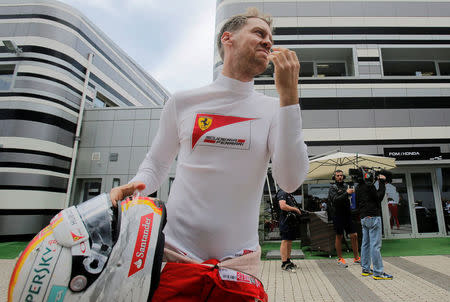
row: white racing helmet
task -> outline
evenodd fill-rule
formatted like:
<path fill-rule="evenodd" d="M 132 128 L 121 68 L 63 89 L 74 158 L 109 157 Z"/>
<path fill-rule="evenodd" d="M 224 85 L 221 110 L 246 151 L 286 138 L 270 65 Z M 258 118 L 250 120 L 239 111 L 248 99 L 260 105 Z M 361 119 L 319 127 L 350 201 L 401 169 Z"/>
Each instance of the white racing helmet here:
<path fill-rule="evenodd" d="M 64 209 L 53 218 L 48 226 L 41 230 L 29 244 L 19 257 L 11 277 L 8 294 L 8 301 L 47 301 L 150 301 L 159 281 L 164 245 L 164 235 L 162 231 L 166 221 L 165 205 L 158 200 L 139 196 L 128 199 L 120 203 L 117 209 L 112 207 L 108 194 L 102 194 L 79 205 Z"/>

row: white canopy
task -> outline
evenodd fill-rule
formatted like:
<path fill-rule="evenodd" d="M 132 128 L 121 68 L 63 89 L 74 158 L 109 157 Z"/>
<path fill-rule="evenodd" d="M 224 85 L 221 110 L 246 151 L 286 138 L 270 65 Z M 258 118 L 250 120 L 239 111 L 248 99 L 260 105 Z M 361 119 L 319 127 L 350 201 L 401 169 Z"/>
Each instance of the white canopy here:
<path fill-rule="evenodd" d="M 308 179 L 324 179 L 330 178 L 335 170 L 339 169 L 348 175 L 348 169 L 363 166 L 375 168 L 380 168 L 388 170 L 396 167 L 395 158 L 376 156 L 357 153 L 350 153 L 338 152 L 314 159 L 309 162 L 310 166 L 308 174 Z"/>

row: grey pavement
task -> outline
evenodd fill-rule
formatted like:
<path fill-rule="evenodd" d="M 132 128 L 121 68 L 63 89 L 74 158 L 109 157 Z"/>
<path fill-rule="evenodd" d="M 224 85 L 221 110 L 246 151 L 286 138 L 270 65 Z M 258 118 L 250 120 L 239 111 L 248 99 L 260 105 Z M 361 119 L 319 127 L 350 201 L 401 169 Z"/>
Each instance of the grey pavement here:
<path fill-rule="evenodd" d="M 393 280 L 374 280 L 371 276 L 365 277 L 361 276 L 361 269 L 359 265 L 351 263 L 352 259 L 346 259 L 349 264 L 348 268 L 339 267 L 334 259 L 316 260 L 293 260 L 298 266 L 296 273 L 281 271 L 281 261 L 271 260 L 262 262 L 260 277 L 269 296 L 269 301 L 281 302 L 318 301 L 382 301 L 386 302 L 403 301 L 413 302 L 434 301 L 450 301 L 450 257 L 446 255 L 436 256 L 384 257 L 385 271 L 395 276 Z M 0 260 L 0 301 L 6 301 L 9 278 L 13 268 L 15 260 Z"/>

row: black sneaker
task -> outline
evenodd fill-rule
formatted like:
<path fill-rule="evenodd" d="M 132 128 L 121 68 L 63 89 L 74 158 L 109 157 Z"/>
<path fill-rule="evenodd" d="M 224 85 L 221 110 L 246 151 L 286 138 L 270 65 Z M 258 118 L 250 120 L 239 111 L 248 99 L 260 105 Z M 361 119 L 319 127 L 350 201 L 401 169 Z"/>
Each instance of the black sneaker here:
<path fill-rule="evenodd" d="M 296 269 L 293 263 L 290 262 L 286 264 L 281 266 L 282 270 L 291 272 L 295 273 L 296 271 Z"/>
<path fill-rule="evenodd" d="M 289 262 L 292 264 L 295 269 L 299 268 L 298 267 L 294 262 L 291 262 L 293 261 L 289 259 Z"/>

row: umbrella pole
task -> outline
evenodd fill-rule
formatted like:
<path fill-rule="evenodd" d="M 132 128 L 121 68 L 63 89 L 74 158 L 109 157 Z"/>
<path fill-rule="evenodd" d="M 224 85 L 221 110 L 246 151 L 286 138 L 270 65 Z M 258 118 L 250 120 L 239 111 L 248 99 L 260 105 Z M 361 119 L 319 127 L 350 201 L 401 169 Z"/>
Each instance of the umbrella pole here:
<path fill-rule="evenodd" d="M 303 211 L 305 208 L 305 201 L 304 188 L 304 184 L 302 184 L 301 187 L 302 196 L 302 200 L 301 207 Z"/>
<path fill-rule="evenodd" d="M 273 219 L 274 213 L 273 215 L 274 211 L 274 207 L 273 202 L 272 195 L 270 187 L 270 183 L 269 181 L 268 174 L 266 174 L 266 180 L 268 188 L 269 193 L 269 197 L 271 209 L 271 215 Z"/>

